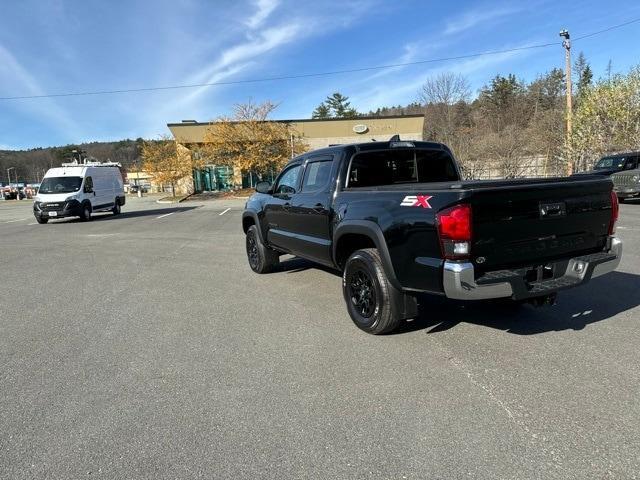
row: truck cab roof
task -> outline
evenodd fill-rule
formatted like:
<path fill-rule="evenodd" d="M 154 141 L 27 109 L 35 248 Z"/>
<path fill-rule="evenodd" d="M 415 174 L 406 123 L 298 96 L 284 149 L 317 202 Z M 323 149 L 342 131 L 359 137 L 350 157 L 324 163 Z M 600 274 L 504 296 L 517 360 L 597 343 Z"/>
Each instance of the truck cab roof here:
<path fill-rule="evenodd" d="M 411 148 L 437 150 L 443 150 L 449 152 L 451 151 L 445 144 L 437 142 L 420 141 L 412 140 L 397 140 L 393 139 L 388 141 L 376 141 L 357 143 L 334 145 L 327 147 L 310 151 L 291 159 L 288 163 L 292 163 L 298 161 L 302 158 L 311 154 L 316 155 L 339 153 L 349 149 L 359 152 L 400 148 Z"/>

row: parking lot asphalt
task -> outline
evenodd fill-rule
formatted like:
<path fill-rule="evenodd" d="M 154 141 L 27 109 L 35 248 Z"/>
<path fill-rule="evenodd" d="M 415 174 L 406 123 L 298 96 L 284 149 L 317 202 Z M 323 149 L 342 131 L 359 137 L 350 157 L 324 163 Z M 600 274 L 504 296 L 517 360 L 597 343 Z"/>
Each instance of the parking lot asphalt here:
<path fill-rule="evenodd" d="M 502 305 L 459 305 L 436 299 L 423 299 L 420 318 L 406 324 L 399 334 L 375 337 L 354 328 L 343 306 L 340 276 L 299 259 L 285 258 L 279 271 L 268 275 L 254 275 L 247 265 L 240 222 L 243 200 L 198 201 L 159 206 L 151 199 L 129 198 L 121 216 L 95 215 L 94 221 L 60 220 L 37 226 L 27 201 L 0 203 L 0 478 L 302 478 L 579 479 L 638 478 L 640 464 L 640 202 L 622 205 L 618 233 L 625 243 L 623 259 L 618 271 L 561 294 L 557 307 L 517 309 Z"/>

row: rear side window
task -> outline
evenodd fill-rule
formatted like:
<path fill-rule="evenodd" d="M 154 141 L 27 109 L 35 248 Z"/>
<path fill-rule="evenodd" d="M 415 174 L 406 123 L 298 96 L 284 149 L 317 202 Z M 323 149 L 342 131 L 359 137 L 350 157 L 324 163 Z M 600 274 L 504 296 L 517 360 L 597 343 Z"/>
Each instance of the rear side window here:
<path fill-rule="evenodd" d="M 446 151 L 434 150 L 408 150 L 390 150 L 360 153 L 353 157 L 349 170 L 347 187 L 351 188 L 380 186 L 398 184 L 455 181 L 459 180 L 452 157 Z"/>
<path fill-rule="evenodd" d="M 91 176 L 89 176 L 85 178 L 84 187 L 84 192 L 89 193 L 93 191 L 93 181 Z"/>
<path fill-rule="evenodd" d="M 320 190 L 328 184 L 330 178 L 332 163 L 329 159 L 325 161 L 316 161 L 308 163 L 305 170 L 303 182 L 302 192 L 311 192 Z"/>

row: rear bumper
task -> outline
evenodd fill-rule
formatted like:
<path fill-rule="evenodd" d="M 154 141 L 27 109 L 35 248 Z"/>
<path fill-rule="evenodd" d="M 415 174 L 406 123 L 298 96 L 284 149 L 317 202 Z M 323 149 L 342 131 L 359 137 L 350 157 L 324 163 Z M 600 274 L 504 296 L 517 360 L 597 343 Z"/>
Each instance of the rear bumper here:
<path fill-rule="evenodd" d="M 443 283 L 445 294 L 448 298 L 462 300 L 477 300 L 510 297 L 517 300 L 546 295 L 564 289 L 573 287 L 587 282 L 591 279 L 608 273 L 616 269 L 620 262 L 622 254 L 622 241 L 615 237 L 610 237 L 608 241 L 608 248 L 603 252 L 566 259 L 555 262 L 549 266 L 556 274 L 553 278 L 532 282 L 526 281 L 525 276 L 526 269 L 502 270 L 488 273 L 476 279 L 473 264 L 469 262 L 461 263 L 446 261 L 444 265 L 443 276 Z"/>
<path fill-rule="evenodd" d="M 621 198 L 630 198 L 640 196 L 640 184 L 639 186 L 629 187 L 614 187 L 614 192 Z"/>

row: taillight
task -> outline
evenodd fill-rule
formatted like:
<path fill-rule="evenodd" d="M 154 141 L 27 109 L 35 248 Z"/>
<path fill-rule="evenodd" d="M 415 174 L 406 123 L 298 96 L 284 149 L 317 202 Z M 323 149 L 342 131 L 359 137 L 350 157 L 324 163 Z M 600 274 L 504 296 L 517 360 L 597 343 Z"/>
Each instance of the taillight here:
<path fill-rule="evenodd" d="M 443 257 L 446 259 L 464 259 L 469 257 L 471 248 L 472 232 L 472 210 L 470 205 L 462 204 L 441 211 L 436 214 L 436 221 Z"/>
<path fill-rule="evenodd" d="M 613 235 L 615 233 L 616 223 L 618 219 L 619 215 L 619 204 L 617 194 L 613 191 L 611 191 L 611 217 L 608 231 L 609 235 Z"/>

